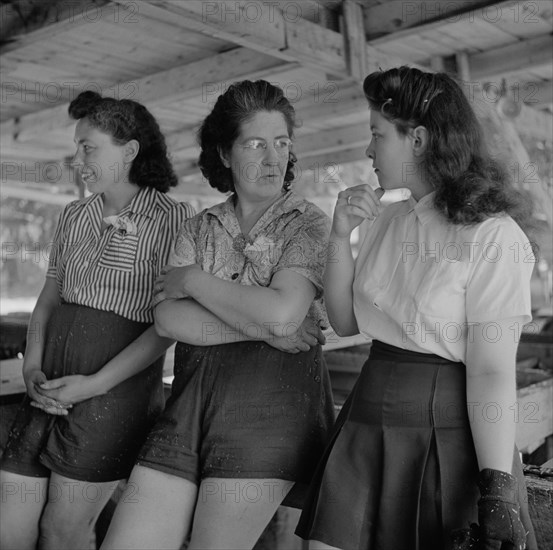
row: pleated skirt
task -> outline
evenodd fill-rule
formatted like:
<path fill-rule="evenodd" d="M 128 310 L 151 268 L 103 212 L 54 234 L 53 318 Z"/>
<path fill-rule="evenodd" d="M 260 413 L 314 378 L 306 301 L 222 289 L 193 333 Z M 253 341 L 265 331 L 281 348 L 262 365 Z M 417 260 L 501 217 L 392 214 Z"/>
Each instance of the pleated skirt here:
<path fill-rule="evenodd" d="M 296 533 L 304 539 L 318 540 L 345 550 L 446 550 L 452 548 L 452 531 L 468 528 L 471 523 L 477 523 L 477 503 L 479 496 L 477 481 L 479 471 L 469 423 L 466 395 L 466 376 L 464 364 L 451 362 L 437 356 L 411 352 L 375 341 L 357 382 L 338 417 L 331 441 L 315 474 Z M 535 541 L 528 513 L 526 491 L 520 460 L 515 448 L 513 473 L 519 480 L 519 496 L 522 520 L 529 534 L 527 548 L 535 548 Z M 472 407 L 471 414 L 484 414 L 483 408 Z"/>

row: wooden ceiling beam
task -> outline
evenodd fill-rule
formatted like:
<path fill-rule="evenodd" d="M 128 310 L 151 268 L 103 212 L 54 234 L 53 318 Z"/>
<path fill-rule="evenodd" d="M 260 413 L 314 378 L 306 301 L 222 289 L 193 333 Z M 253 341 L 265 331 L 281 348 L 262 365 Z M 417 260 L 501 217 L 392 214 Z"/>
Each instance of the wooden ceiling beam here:
<path fill-rule="evenodd" d="M 221 83 L 242 78 L 268 78 L 278 70 L 296 66 L 277 59 L 243 48 L 239 48 L 204 59 L 147 76 L 121 85 L 131 87 L 136 91 L 134 98 L 151 108 L 157 104 L 176 100 L 197 99 L 208 101 L 210 93 L 221 93 Z M 9 131 L 13 134 L 15 142 L 22 143 L 57 128 L 66 127 L 73 123 L 67 113 L 68 103 L 19 117 L 16 121 L 0 124 L 2 135 Z"/>
<path fill-rule="evenodd" d="M 110 6 L 112 0 L 12 0 L 11 3 L 0 6 L 0 55 L 9 52 L 57 35 L 81 25 L 87 25 L 103 17 L 114 19 L 118 14 L 119 7 Z"/>
<path fill-rule="evenodd" d="M 301 17 L 301 3 L 290 3 L 298 8 L 292 12 L 288 10 L 282 11 L 277 3 L 261 1 L 249 1 L 221 0 L 214 2 L 195 0 L 156 0 L 150 1 L 136 0 L 141 14 L 166 22 L 171 22 L 179 27 L 203 34 L 271 55 L 288 62 L 300 62 L 337 76 L 347 76 L 347 67 L 342 34 Z M 127 0 L 113 0 L 124 5 Z"/>
<path fill-rule="evenodd" d="M 468 56 L 471 78 L 478 80 L 491 79 L 520 69 L 529 70 L 533 67 L 551 63 L 553 47 L 553 36 L 549 34 L 524 40 L 505 46 L 488 50 L 484 52 Z"/>
<path fill-rule="evenodd" d="M 341 127 L 317 132 L 314 134 L 305 134 L 297 138 L 294 147 L 299 159 L 307 159 L 307 158 L 321 155 L 325 156 L 328 154 L 347 149 L 355 148 L 361 146 L 367 147 L 370 140 L 369 120 L 367 115 L 367 121 L 356 125 Z"/>
<path fill-rule="evenodd" d="M 550 1 L 534 0 L 527 5 L 516 0 L 490 1 L 481 2 L 477 0 L 464 0 L 460 2 L 441 2 L 439 7 L 437 2 L 398 2 L 405 6 L 398 9 L 424 10 L 418 5 L 427 4 L 429 9 L 440 10 L 445 9 L 448 4 L 453 8 L 463 6 L 462 9 L 449 14 L 444 12 L 442 17 L 422 17 L 419 23 L 407 28 L 397 29 L 377 38 L 370 39 L 369 43 L 377 48 L 384 47 L 388 44 L 411 36 L 425 34 L 432 30 L 443 29 L 446 33 L 448 25 L 457 25 L 462 22 L 471 25 L 482 23 L 493 23 L 499 25 L 504 21 L 510 24 L 513 20 L 523 23 L 528 19 L 528 25 L 534 24 L 534 20 L 538 21 L 541 5 L 544 4 L 543 12 L 547 13 Z M 391 6 L 394 2 L 386 2 L 381 8 Z M 365 19 L 370 15 L 370 11 L 365 11 Z M 543 20 L 539 19 L 542 25 L 547 26 Z M 523 14 L 524 10 L 530 10 L 528 14 Z M 464 6 L 469 6 L 468 10 Z"/>
<path fill-rule="evenodd" d="M 457 2 L 418 1 L 407 2 L 403 0 L 391 0 L 378 4 L 363 9 L 365 33 L 368 40 L 372 40 L 381 36 L 396 33 L 402 30 L 420 26 L 440 19 L 452 21 L 461 16 L 462 13 L 471 11 L 497 2 L 497 0 L 464 0 Z"/>

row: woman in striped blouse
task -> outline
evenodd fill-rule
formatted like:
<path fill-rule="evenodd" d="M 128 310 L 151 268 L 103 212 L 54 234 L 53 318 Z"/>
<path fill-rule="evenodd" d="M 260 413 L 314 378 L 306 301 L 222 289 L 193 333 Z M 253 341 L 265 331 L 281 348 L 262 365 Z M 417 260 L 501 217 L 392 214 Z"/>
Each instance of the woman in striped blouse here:
<path fill-rule="evenodd" d="M 165 193 L 178 182 L 167 156 L 165 140 L 154 117 L 138 102 L 105 98 L 94 92 L 83 92 L 69 106 L 69 115 L 78 121 L 75 136 L 77 150 L 74 161 L 91 196 L 68 204 L 61 214 L 52 249 L 46 281 L 31 318 L 23 369 L 27 395 L 13 425 L 1 464 L 2 487 L 18 488 L 1 501 L 2 530 L 0 540 L 2 548 L 35 549 L 38 540 L 41 549 L 87 548 L 95 521 L 120 479 L 127 478 L 145 436 L 163 406 L 162 370 L 164 353 L 171 341 L 157 335 L 153 327 L 152 294 L 155 279 L 168 258 L 171 242 L 183 220 L 194 213 L 189 205 L 176 202 Z"/>

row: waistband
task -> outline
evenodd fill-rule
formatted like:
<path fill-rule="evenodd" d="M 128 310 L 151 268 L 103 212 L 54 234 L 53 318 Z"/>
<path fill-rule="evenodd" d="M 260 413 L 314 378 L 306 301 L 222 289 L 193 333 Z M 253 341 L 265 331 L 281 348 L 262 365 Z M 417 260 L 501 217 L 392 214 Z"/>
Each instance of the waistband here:
<path fill-rule="evenodd" d="M 455 362 L 434 354 L 429 354 L 403 349 L 377 340 L 373 340 L 371 347 L 369 356 L 371 359 L 388 360 L 398 363 L 405 362 L 415 362 L 421 364 L 435 364 L 464 365 L 460 362 Z"/>

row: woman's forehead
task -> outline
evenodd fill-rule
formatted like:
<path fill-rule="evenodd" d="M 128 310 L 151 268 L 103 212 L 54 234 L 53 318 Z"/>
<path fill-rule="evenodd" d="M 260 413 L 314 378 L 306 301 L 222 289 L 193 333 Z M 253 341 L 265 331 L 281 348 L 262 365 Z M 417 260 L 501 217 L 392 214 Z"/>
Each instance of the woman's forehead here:
<path fill-rule="evenodd" d="M 249 135 L 258 137 L 284 135 L 288 135 L 288 131 L 286 121 L 283 114 L 278 111 L 261 111 L 254 114 L 240 125 L 240 135 L 245 136 Z"/>
<path fill-rule="evenodd" d="M 95 126 L 91 124 L 88 118 L 84 117 L 77 122 L 75 129 L 74 137 L 74 141 L 77 142 L 81 141 L 84 139 L 89 139 L 98 141 L 105 140 L 110 140 L 111 142 L 111 137 L 108 133 L 104 132 Z"/>

